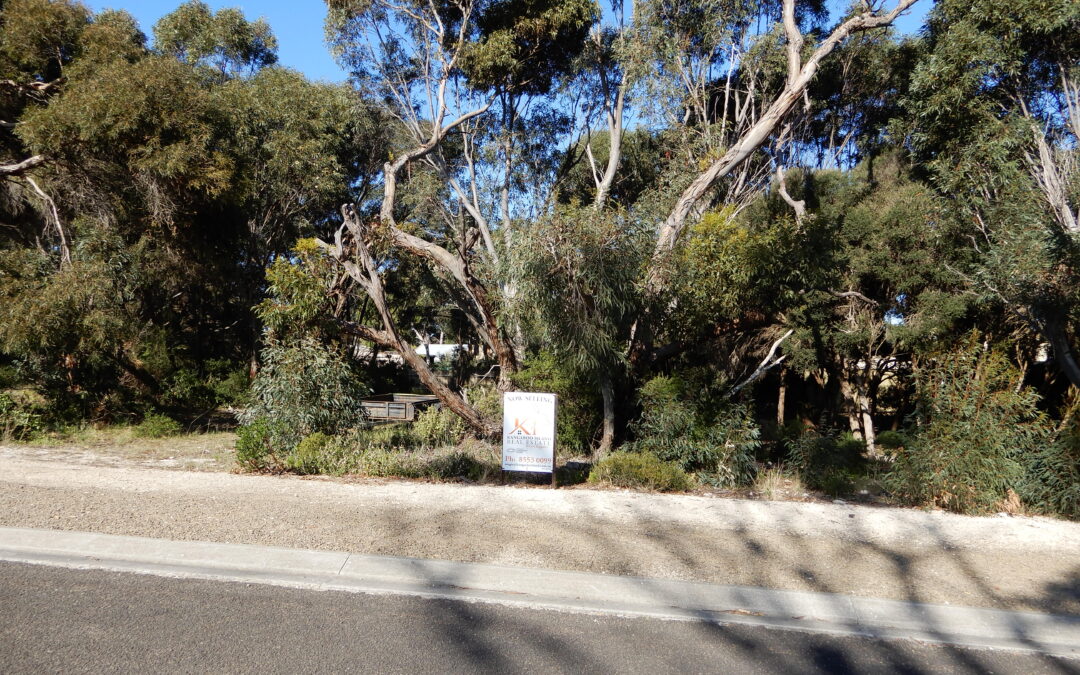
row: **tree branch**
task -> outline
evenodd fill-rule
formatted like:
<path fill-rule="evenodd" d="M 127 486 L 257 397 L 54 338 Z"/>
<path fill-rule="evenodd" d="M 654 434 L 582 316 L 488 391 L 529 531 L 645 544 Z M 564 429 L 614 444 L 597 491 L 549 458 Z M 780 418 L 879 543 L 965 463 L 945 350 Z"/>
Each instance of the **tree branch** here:
<path fill-rule="evenodd" d="M 18 176 L 46 162 L 46 158 L 42 155 L 36 155 L 16 163 L 0 165 L 0 177 L 7 176 Z"/>
<path fill-rule="evenodd" d="M 724 155 L 696 178 L 683 192 L 660 228 L 646 280 L 647 289 L 656 294 L 666 286 L 665 259 L 673 249 L 698 201 L 723 178 L 765 143 L 771 133 L 803 96 L 807 87 L 817 72 L 821 61 L 851 34 L 891 24 L 901 13 L 915 4 L 918 0 L 900 0 L 895 8 L 886 14 L 878 14 L 868 10 L 843 22 L 819 45 L 796 73 L 791 68 L 796 62 L 789 44 L 789 77 L 785 87 L 762 116 L 733 143 Z M 785 0 L 785 19 L 789 6 L 795 0 Z"/>
<path fill-rule="evenodd" d="M 774 359 L 775 353 L 784 341 L 793 334 L 794 329 L 790 329 L 782 336 L 773 342 L 766 356 L 752 374 L 742 382 L 733 387 L 727 394 L 728 398 L 732 397 L 744 388 L 761 378 L 767 371 L 783 362 L 786 358 L 786 355 Z"/>

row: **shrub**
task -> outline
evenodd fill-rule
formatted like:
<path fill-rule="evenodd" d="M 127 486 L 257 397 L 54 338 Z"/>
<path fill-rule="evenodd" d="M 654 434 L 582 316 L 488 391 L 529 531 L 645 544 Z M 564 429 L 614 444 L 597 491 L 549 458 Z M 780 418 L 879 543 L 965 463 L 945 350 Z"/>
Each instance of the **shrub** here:
<path fill-rule="evenodd" d="M 623 451 L 610 454 L 595 465 L 590 473 L 588 481 L 595 484 L 600 483 L 621 487 L 644 488 L 660 491 L 685 491 L 693 488 L 693 482 L 690 476 L 675 463 L 663 461 L 654 454 L 646 452 L 628 452 Z"/>
<path fill-rule="evenodd" d="M 464 421 L 450 409 L 439 406 L 434 406 L 421 411 L 413 425 L 413 431 L 420 443 L 432 447 L 448 445 L 455 445 L 461 441 L 467 431 Z"/>
<path fill-rule="evenodd" d="M 321 432 L 315 432 L 302 440 L 286 457 L 284 461 L 285 467 L 292 471 L 303 474 L 332 473 L 327 470 L 326 452 L 333 438 Z"/>
<path fill-rule="evenodd" d="M 866 445 L 862 440 L 855 438 L 849 431 L 841 434 L 829 434 L 807 433 L 793 441 L 787 463 L 798 472 L 800 477 L 809 487 L 819 490 L 831 496 L 842 496 L 850 493 L 853 489 L 856 478 L 865 474 L 867 470 Z"/>
<path fill-rule="evenodd" d="M 264 417 L 258 417 L 250 420 L 239 428 L 237 432 L 236 451 L 237 463 L 240 468 L 252 471 L 281 468 L 281 461 L 277 458 L 291 450 L 292 446 L 285 447 L 282 437 L 291 438 L 292 434 L 283 429 L 281 424 Z"/>
<path fill-rule="evenodd" d="M 588 451 L 595 436 L 602 423 L 601 414 L 602 407 L 597 386 L 594 380 L 577 372 L 564 359 L 560 359 L 550 352 L 543 351 L 527 359 L 523 368 L 512 376 L 514 384 L 525 391 L 550 392 L 559 396 L 559 408 L 556 424 L 556 430 L 558 447 L 573 453 L 584 453 Z M 501 401 L 500 397 L 493 419 L 501 419 Z"/>
<path fill-rule="evenodd" d="M 974 344 L 964 351 L 945 355 L 935 364 L 918 373 L 916 389 L 918 424 L 910 433 L 910 444 L 897 451 L 893 469 L 887 478 L 889 485 L 898 496 L 913 503 L 934 506 L 965 513 L 979 513 L 994 510 L 1011 489 L 1019 488 L 1025 479 L 1025 460 L 1038 455 L 1049 439 L 1049 428 L 1045 418 L 1037 409 L 1038 396 L 1031 388 L 1019 386 L 1021 376 L 1000 352 L 983 350 L 980 345 Z"/>
<path fill-rule="evenodd" d="M 0 392 L 0 440 L 6 440 L 11 439 L 21 441 L 27 440 L 38 434 L 42 428 L 41 416 L 28 405 L 16 400 L 13 396 L 5 392 Z"/>
<path fill-rule="evenodd" d="M 491 473 L 492 469 L 467 452 L 460 450 L 455 450 L 446 454 L 437 456 L 428 461 L 422 470 L 425 477 L 436 479 L 447 479 L 464 478 L 475 481 L 479 481 Z"/>
<path fill-rule="evenodd" d="M 386 477 L 419 478 L 423 476 L 423 468 L 422 463 L 414 453 L 391 450 L 381 447 L 373 447 L 362 451 L 359 460 L 358 469 L 363 474 L 374 477 Z"/>
<path fill-rule="evenodd" d="M 411 424 L 382 424 L 354 431 L 348 437 L 351 444 L 361 450 L 377 448 L 398 450 L 413 449 L 421 444 Z"/>
<path fill-rule="evenodd" d="M 499 420 L 502 416 L 502 395 L 494 385 L 488 384 L 481 384 L 467 389 L 465 393 L 467 401 L 482 415 L 490 419 Z"/>
<path fill-rule="evenodd" d="M 1018 491 L 1024 502 L 1042 512 L 1080 519 L 1080 424 L 1075 415 L 1077 411 L 1073 410 L 1068 414 L 1067 421 L 1054 441 L 1043 446 L 1028 458 L 1024 480 Z"/>
<path fill-rule="evenodd" d="M 263 417 L 274 421 L 276 449 L 289 451 L 306 436 L 316 432 L 333 435 L 361 424 L 364 420 L 361 399 L 369 392 L 352 368 L 352 364 L 332 349 L 308 336 L 288 343 L 273 341 L 263 350 L 264 366 L 252 384 L 250 408 L 240 415 L 243 425 Z"/>
<path fill-rule="evenodd" d="M 133 435 L 139 438 L 163 438 L 180 434 L 183 430 L 180 423 L 163 414 L 152 413 L 145 416 L 142 422 L 133 428 Z"/>
<path fill-rule="evenodd" d="M 760 445 L 760 431 L 753 420 L 749 406 L 725 401 L 715 405 L 706 395 L 697 401 L 691 401 L 684 381 L 675 377 L 659 376 L 647 382 L 640 391 L 643 408 L 642 416 L 633 427 L 639 438 L 627 448 L 633 451 L 651 453 L 663 460 L 677 463 L 684 471 L 697 472 L 702 480 L 718 486 L 730 486 L 749 483 L 753 478 L 755 470 L 755 453 Z"/>

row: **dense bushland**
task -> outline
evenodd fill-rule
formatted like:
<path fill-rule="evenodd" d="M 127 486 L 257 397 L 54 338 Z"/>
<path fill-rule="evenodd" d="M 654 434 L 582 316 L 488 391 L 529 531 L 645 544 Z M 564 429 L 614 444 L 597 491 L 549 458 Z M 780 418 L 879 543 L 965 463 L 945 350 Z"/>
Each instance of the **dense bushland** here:
<path fill-rule="evenodd" d="M 127 424 L 147 436 L 166 436 L 230 414 L 238 418 L 237 459 L 248 470 L 489 479 L 498 469 L 499 394 L 512 388 L 558 393 L 560 451 L 590 465 L 595 482 L 665 489 L 749 490 L 786 481 L 817 493 L 979 513 L 1003 509 L 1077 516 L 1080 508 L 1079 366 L 1073 348 L 1080 325 L 1080 4 L 1068 2 L 937 0 L 918 35 L 901 36 L 889 27 L 898 12 L 930 0 L 834 5 L 814 0 L 616 3 L 607 13 L 591 0 L 428 3 L 330 1 L 326 35 L 350 81 L 316 84 L 278 64 L 271 26 L 190 0 L 145 32 L 124 11 L 93 12 L 75 0 L 3 0 L 0 4 L 0 435 L 19 441 L 74 424 Z M 364 395 L 431 391 L 442 404 L 410 426 L 373 427 L 359 404 Z M 430 343 L 464 345 L 452 358 L 430 359 L 415 348 Z"/>

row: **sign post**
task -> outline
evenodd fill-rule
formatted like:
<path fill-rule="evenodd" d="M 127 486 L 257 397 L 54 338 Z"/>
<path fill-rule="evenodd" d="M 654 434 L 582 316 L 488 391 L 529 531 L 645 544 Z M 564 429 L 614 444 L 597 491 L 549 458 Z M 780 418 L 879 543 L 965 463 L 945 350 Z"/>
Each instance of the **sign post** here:
<path fill-rule="evenodd" d="M 503 396 L 503 428 L 502 471 L 518 471 L 551 473 L 552 487 L 556 487 L 555 460 L 557 401 L 557 395 L 548 393 L 506 392 Z"/>

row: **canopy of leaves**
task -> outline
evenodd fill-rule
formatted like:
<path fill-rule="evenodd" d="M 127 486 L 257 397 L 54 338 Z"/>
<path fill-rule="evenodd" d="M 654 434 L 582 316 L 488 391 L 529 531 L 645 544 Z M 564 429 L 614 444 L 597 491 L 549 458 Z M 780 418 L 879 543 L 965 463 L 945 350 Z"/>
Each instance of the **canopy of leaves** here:
<path fill-rule="evenodd" d="M 214 12 L 202 0 L 190 0 L 159 20 L 153 28 L 155 49 L 186 64 L 204 66 L 217 71 L 222 75 L 236 75 L 245 72 L 252 73 L 263 67 L 276 63 L 277 41 L 267 23 L 262 19 L 247 21 L 239 9 L 227 8 Z"/>

